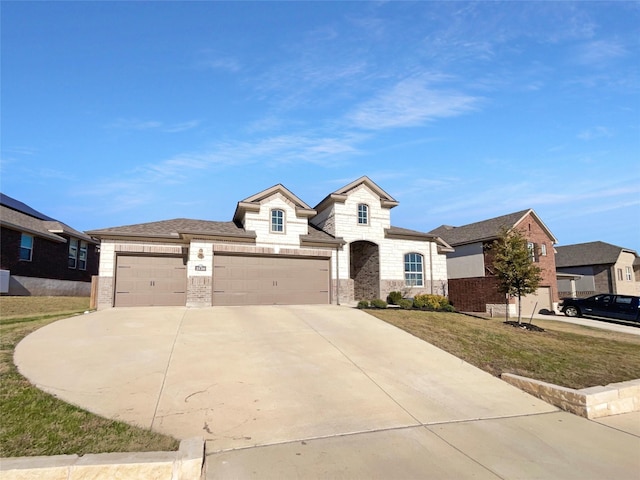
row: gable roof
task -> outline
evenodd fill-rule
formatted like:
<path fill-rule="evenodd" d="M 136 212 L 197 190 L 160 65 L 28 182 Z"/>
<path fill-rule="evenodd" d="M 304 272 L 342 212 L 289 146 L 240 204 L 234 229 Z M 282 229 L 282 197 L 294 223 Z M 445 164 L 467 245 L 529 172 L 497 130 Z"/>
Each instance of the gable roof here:
<path fill-rule="evenodd" d="M 524 210 L 478 222 L 473 223 L 458 227 L 443 225 L 431 231 L 430 233 L 437 235 L 453 247 L 460 245 L 493 240 L 498 238 L 502 230 L 515 228 L 530 213 L 547 234 L 554 244 L 557 241 L 555 237 L 532 209 Z"/>
<path fill-rule="evenodd" d="M 66 243 L 66 239 L 59 234 L 65 234 L 92 243 L 97 243 L 90 236 L 44 214 L 15 199 L 4 194 L 0 194 L 0 225 L 4 227 L 36 236 L 55 242 L 62 243 Z"/>
<path fill-rule="evenodd" d="M 294 204 L 297 216 L 310 217 L 318 213 L 289 190 L 280 183 L 269 188 L 238 202 L 233 218 L 233 222 L 241 222 L 246 212 L 255 212 L 259 211 L 261 203 L 263 200 L 278 193 L 282 195 Z"/>
<path fill-rule="evenodd" d="M 198 220 L 182 218 L 175 219 L 94 230 L 87 232 L 98 238 L 129 238 L 134 237 L 141 238 L 172 240 L 180 242 L 193 237 L 215 239 L 226 239 L 238 241 L 254 242 L 257 236 L 254 231 L 247 231 L 239 224 L 233 221 L 227 222 Z M 300 237 L 302 241 L 308 243 L 335 244 L 339 245 L 345 242 L 313 226 L 309 225 L 308 234 Z"/>
<path fill-rule="evenodd" d="M 633 253 L 636 257 L 636 261 L 638 256 L 634 250 L 628 249 L 600 241 L 595 241 L 578 244 L 556 247 L 556 254 L 555 256 L 557 268 L 578 266 L 595 265 L 615 264 L 622 252 L 626 252 Z"/>
<path fill-rule="evenodd" d="M 348 193 L 355 188 L 363 184 L 367 186 L 372 191 L 380 198 L 381 206 L 385 208 L 393 208 L 400 203 L 376 184 L 371 179 L 366 176 L 363 176 L 356 180 L 330 194 L 321 201 L 315 208 L 315 210 L 320 211 L 324 210 L 330 203 L 344 203 L 348 197 Z"/>

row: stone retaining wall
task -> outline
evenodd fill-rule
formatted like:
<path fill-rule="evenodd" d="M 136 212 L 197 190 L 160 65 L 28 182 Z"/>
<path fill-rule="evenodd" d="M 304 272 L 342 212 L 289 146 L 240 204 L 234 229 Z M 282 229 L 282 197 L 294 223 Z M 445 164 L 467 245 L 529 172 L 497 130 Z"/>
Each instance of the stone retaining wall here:
<path fill-rule="evenodd" d="M 199 437 L 181 441 L 178 452 L 111 453 L 79 455 L 63 455 L 44 457 L 0 458 L 0 479 L 7 480 L 37 479 L 42 480 L 134 479 L 147 480 L 201 480 L 203 475 L 204 451 L 204 440 Z"/>
<path fill-rule="evenodd" d="M 559 386 L 512 374 L 505 373 L 501 375 L 502 379 L 526 392 L 531 394 L 566 411 L 591 419 L 632 412 L 640 411 L 640 379 L 577 390 Z"/>

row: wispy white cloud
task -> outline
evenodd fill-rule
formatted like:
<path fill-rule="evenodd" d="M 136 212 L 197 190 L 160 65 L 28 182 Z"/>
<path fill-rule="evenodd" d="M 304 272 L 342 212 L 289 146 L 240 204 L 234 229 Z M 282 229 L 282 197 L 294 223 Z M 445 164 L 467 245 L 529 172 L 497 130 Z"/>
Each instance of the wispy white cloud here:
<path fill-rule="evenodd" d="M 609 128 L 602 126 L 597 126 L 585 130 L 579 133 L 577 136 L 579 139 L 587 141 L 599 138 L 608 138 L 613 136 L 613 132 Z"/>
<path fill-rule="evenodd" d="M 159 131 L 165 133 L 177 133 L 193 129 L 199 126 L 201 122 L 198 120 L 192 120 L 184 122 L 172 123 L 168 124 L 164 122 L 155 120 L 142 120 L 130 118 L 121 118 L 108 125 L 109 128 L 128 131 Z"/>
<path fill-rule="evenodd" d="M 436 119 L 461 115 L 477 108 L 481 100 L 480 96 L 476 97 L 452 90 L 431 88 L 427 79 L 418 77 L 406 79 L 396 84 L 387 91 L 382 91 L 373 99 L 363 102 L 347 115 L 347 121 L 355 127 L 370 130 L 419 126 Z"/>
<path fill-rule="evenodd" d="M 627 55 L 627 49 L 622 43 L 616 40 L 594 40 L 580 46 L 577 51 L 576 61 L 584 65 L 595 66 L 603 66 L 615 59 L 623 57 Z"/>

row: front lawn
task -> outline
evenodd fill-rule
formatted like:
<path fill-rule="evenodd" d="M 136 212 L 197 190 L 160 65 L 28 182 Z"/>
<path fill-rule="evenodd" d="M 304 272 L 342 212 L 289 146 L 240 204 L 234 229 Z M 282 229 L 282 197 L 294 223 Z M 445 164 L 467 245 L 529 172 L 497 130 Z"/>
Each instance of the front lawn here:
<path fill-rule="evenodd" d="M 578 326 L 551 320 L 533 321 L 537 325 L 544 328 L 545 332 L 535 332 L 504 325 L 504 319 L 481 319 L 460 314 L 392 309 L 366 310 L 370 314 L 402 329 L 496 376 L 505 373 L 511 373 L 575 389 L 624 381 L 640 378 L 640 336 Z"/>
<path fill-rule="evenodd" d="M 22 338 L 39 328 L 52 322 L 88 310 L 89 298 L 51 297 L 0 297 L 0 456 L 4 457 L 115 452 L 140 451 L 157 451 L 178 450 L 178 441 L 171 437 L 103 418 L 66 403 L 32 386 L 26 378 L 19 374 L 13 362 L 14 349 Z"/>

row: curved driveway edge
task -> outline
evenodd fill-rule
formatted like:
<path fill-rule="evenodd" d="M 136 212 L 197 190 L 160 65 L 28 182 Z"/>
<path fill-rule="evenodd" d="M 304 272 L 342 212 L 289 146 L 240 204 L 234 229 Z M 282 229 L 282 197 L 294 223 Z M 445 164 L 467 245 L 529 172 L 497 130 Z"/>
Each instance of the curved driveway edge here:
<path fill-rule="evenodd" d="M 303 441 L 307 445 L 372 438 L 393 433 L 429 435 L 440 447 L 452 452 L 457 466 L 480 462 L 467 452 L 461 462 L 459 442 L 483 451 L 494 441 L 496 448 L 522 448 L 528 438 L 558 448 L 553 438 L 563 438 L 563 429 L 574 424 L 575 418 L 436 348 L 359 310 L 333 306 L 269 306 L 265 307 L 218 307 L 191 309 L 184 307 L 111 309 L 55 322 L 26 337 L 16 348 L 15 360 L 19 370 L 40 388 L 101 415 L 141 425 L 182 439 L 201 435 L 207 440 L 208 468 L 231 465 L 228 459 L 218 464 L 216 455 L 249 455 L 246 447 L 265 446 L 251 455 Z M 609 466 L 622 477 L 638 465 L 637 454 L 640 438 L 621 433 L 625 438 L 617 448 L 616 464 L 609 465 L 609 447 L 599 448 L 601 464 Z M 579 418 L 581 428 L 605 438 L 614 430 Z M 561 453 L 571 460 L 581 457 L 575 449 Z M 580 432 L 582 444 L 588 432 Z M 549 425 L 538 432 L 536 425 Z"/>

